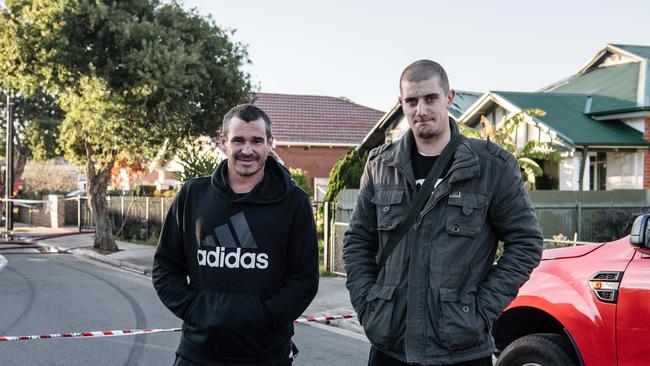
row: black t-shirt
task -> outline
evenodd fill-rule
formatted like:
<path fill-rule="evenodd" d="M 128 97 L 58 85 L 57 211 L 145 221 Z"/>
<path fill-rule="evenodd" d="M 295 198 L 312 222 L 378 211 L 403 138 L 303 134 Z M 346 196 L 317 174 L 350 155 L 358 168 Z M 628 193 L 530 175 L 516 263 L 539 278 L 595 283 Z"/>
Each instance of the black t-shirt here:
<path fill-rule="evenodd" d="M 418 151 L 416 144 L 414 144 L 411 153 L 411 161 L 415 179 L 416 181 L 416 190 L 420 188 L 427 176 L 432 167 L 433 167 L 439 156 L 440 155 L 432 156 L 428 156 L 424 155 Z M 443 172 L 435 185 L 437 186 L 442 177 L 446 175 L 454 159 L 450 159 L 447 165 L 444 169 Z"/>

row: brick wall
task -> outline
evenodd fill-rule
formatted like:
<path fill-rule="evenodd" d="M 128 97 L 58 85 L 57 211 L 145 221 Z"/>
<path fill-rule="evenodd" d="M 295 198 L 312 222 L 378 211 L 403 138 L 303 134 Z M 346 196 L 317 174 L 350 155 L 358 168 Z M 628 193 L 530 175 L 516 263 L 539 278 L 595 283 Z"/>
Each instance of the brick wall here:
<path fill-rule="evenodd" d="M 643 185 L 644 189 L 650 189 L 650 151 L 646 150 L 644 156 L 644 176 Z M 644 138 L 646 141 L 650 141 L 650 117 L 645 119 L 644 134 Z"/>
<path fill-rule="evenodd" d="M 345 147 L 316 147 L 294 146 L 289 147 L 285 146 L 277 146 L 276 150 L 278 154 L 282 159 L 287 167 L 295 168 L 299 168 L 307 171 L 310 186 L 313 186 L 313 178 L 317 177 L 322 178 L 328 178 L 332 168 L 341 157 L 345 155 L 349 148 Z"/>

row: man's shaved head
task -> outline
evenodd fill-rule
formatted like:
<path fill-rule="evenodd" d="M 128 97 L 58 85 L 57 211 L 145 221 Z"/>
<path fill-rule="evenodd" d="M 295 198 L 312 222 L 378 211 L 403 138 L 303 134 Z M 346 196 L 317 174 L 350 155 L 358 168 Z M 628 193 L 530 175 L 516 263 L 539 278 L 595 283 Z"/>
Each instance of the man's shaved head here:
<path fill-rule="evenodd" d="M 438 76 L 440 85 L 445 93 L 449 93 L 449 83 L 447 75 L 443 67 L 436 62 L 424 59 L 426 60 L 419 60 L 414 62 L 405 68 L 400 77 L 400 94 L 402 90 L 402 82 L 421 82 Z"/>

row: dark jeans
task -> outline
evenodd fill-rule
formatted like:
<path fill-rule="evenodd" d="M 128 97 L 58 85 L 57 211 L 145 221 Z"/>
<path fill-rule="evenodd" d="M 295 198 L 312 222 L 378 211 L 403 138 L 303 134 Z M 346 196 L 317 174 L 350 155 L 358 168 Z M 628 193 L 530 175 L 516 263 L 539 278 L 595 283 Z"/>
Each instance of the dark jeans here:
<path fill-rule="evenodd" d="M 370 351 L 368 366 L 408 366 L 413 364 L 405 363 L 391 357 L 379 351 L 373 346 Z M 487 357 L 485 358 L 469 361 L 447 365 L 448 366 L 493 366 L 492 357 Z"/>

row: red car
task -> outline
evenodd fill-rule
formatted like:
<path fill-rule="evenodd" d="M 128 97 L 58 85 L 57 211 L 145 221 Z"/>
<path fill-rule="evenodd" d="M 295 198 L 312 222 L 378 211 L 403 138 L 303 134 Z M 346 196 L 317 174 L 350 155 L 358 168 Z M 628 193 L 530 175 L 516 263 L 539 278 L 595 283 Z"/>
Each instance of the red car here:
<path fill-rule="evenodd" d="M 496 366 L 579 366 L 614 366 L 650 365 L 650 224 L 650 215 L 642 215 L 636 219 L 630 236 L 613 242 L 566 248 L 545 250 L 539 267 L 535 269 L 529 280 L 521 289 L 517 297 L 496 321 L 493 330 L 497 347 L 500 351 Z"/>

